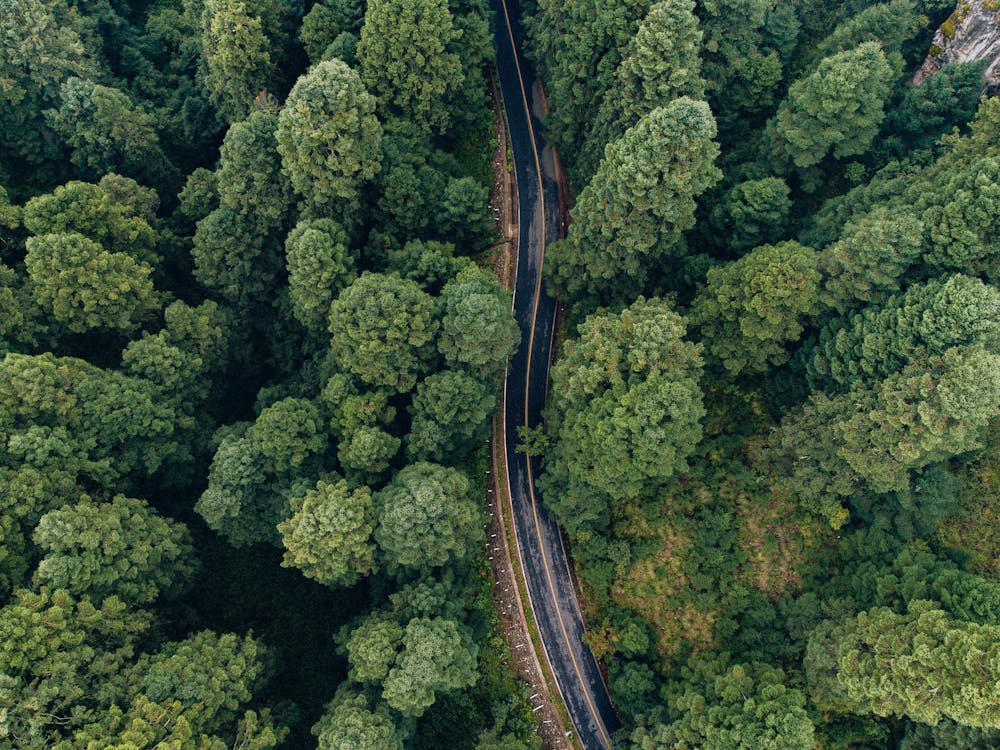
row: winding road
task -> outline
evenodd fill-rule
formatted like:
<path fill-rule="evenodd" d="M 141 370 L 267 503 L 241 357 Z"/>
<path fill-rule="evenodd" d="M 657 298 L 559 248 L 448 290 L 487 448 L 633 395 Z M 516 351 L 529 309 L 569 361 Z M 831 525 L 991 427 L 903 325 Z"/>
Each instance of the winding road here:
<path fill-rule="evenodd" d="M 516 451 L 519 425 L 537 426 L 545 402 L 555 316 L 555 301 L 545 293 L 541 275 L 546 244 L 559 238 L 560 224 L 559 200 L 553 152 L 541 142 L 542 101 L 539 86 L 518 50 L 519 10 L 515 0 L 493 0 L 496 17 L 497 68 L 512 147 L 518 195 L 518 244 L 513 309 L 521 334 L 521 345 L 511 361 L 504 387 L 503 424 L 506 446 L 507 484 L 510 490 L 517 550 L 525 575 L 531 605 L 544 648 L 546 657 L 582 745 L 588 750 L 604 750 L 612 747 L 610 735 L 619 725 L 595 659 L 583 639 L 583 619 L 573 587 L 568 558 L 557 524 L 545 513 L 534 479 L 540 463 Z"/>

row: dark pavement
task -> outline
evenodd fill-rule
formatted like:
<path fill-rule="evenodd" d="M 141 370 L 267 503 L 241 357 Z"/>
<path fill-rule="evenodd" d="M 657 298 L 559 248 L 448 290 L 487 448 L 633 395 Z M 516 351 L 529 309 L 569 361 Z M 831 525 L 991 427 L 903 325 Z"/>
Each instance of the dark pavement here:
<path fill-rule="evenodd" d="M 515 0 L 492 0 L 496 16 L 497 66 L 512 146 L 518 194 L 519 239 L 513 309 L 521 332 L 521 345 L 511 361 L 505 385 L 504 426 L 507 449 L 506 459 L 518 552 L 526 577 L 531 605 L 548 660 L 583 746 L 589 750 L 611 748 L 610 735 L 619 725 L 594 658 L 583 640 L 583 620 L 573 589 L 568 559 L 557 525 L 547 516 L 534 481 L 540 463 L 516 452 L 518 425 L 537 426 L 546 395 L 556 303 L 546 294 L 540 276 L 545 244 L 559 238 L 559 204 L 552 151 L 541 142 L 541 98 L 533 73 L 519 53 L 514 40 L 519 39 L 519 10 Z"/>

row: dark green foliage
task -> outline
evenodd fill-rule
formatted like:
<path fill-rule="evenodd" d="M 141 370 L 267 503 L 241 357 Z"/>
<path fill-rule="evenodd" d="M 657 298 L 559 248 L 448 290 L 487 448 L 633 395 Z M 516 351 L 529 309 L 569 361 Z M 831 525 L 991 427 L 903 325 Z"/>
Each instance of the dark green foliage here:
<path fill-rule="evenodd" d="M 300 322 L 310 331 L 325 332 L 327 328 L 330 305 L 340 291 L 354 280 L 355 276 L 353 259 L 348 248 L 348 237 L 343 228 L 330 218 L 299 222 L 288 236 L 285 243 L 286 265 L 294 313 Z"/>
<path fill-rule="evenodd" d="M 223 120 L 234 123 L 244 118 L 261 91 L 268 88 L 274 76 L 268 38 L 264 35 L 262 19 L 256 16 L 240 0 L 205 0 L 201 18 L 202 36 L 201 44 L 205 65 L 204 81 L 212 101 Z"/>
<path fill-rule="evenodd" d="M 427 377 L 417 385 L 413 401 L 413 422 L 407 442 L 407 454 L 415 460 L 442 461 L 459 457 L 485 443 L 489 435 L 489 416 L 496 409 L 496 397 L 488 386 L 459 371 L 447 370 Z"/>
<path fill-rule="evenodd" d="M 682 97 L 647 114 L 607 149 L 599 170 L 573 207 L 568 238 L 552 246 L 547 255 L 547 275 L 557 295 L 589 312 L 600 305 L 628 299 L 645 286 L 651 269 L 659 266 L 665 258 L 686 253 L 683 233 L 694 225 L 695 198 L 719 180 L 720 173 L 713 164 L 719 148 L 710 140 L 716 136 L 715 122 L 706 103 Z"/>
<path fill-rule="evenodd" d="M 774 176 L 760 179 L 747 180 L 736 185 L 727 191 L 721 202 L 712 209 L 711 222 L 714 229 L 725 237 L 725 245 L 737 253 L 780 239 L 787 225 L 792 203 L 789 197 L 790 189 L 783 179 Z"/>

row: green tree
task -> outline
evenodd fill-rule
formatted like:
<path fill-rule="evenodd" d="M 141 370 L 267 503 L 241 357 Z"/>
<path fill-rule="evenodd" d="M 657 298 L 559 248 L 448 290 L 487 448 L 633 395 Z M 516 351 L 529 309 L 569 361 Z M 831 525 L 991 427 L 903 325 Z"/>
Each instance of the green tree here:
<path fill-rule="evenodd" d="M 109 172 L 117 172 L 138 177 L 151 184 L 164 184 L 164 179 L 180 177 L 160 147 L 155 118 L 136 105 L 123 91 L 71 76 L 61 85 L 59 109 L 45 111 L 46 119 L 53 130 L 73 149 L 71 159 L 72 163 L 87 176 L 96 179 Z"/>
<path fill-rule="evenodd" d="M 785 99 L 768 125 L 764 140 L 769 144 L 772 163 L 781 172 L 792 166 L 806 168 L 816 165 L 830 153 L 836 158 L 863 153 L 877 133 L 884 114 L 883 106 L 890 93 L 894 72 L 878 42 L 865 42 L 854 49 L 832 55 L 822 60 L 813 72 L 792 84 Z"/>
<path fill-rule="evenodd" d="M 419 569 L 440 566 L 452 560 L 463 560 L 474 551 L 482 535 L 479 514 L 469 494 L 469 480 L 456 469 L 425 462 L 417 462 L 398 472 L 388 486 L 376 495 L 378 524 L 374 535 L 390 565 Z"/>
<path fill-rule="evenodd" d="M 276 136 L 284 170 L 296 191 L 316 210 L 328 210 L 339 201 L 354 201 L 358 196 L 361 183 L 377 175 L 381 162 L 382 129 L 375 115 L 375 98 L 366 91 L 358 74 L 342 61 L 332 60 L 320 63 L 299 79 L 292 89 L 280 114 Z"/>
<path fill-rule="evenodd" d="M 299 34 L 299 38 L 311 62 L 315 64 L 327 58 L 325 54 L 330 46 L 343 34 L 357 34 L 360 30 L 365 10 L 364 3 L 357 0 L 328 0 L 324 2 L 317 2 L 303 19 Z"/>
<path fill-rule="evenodd" d="M 924 723 L 936 724 L 946 717 L 964 725 L 981 728 L 1000 728 L 1000 695 L 997 690 L 1000 628 L 953 620 L 929 601 L 911 602 L 908 613 L 900 615 L 887 608 L 876 608 L 862 613 L 840 625 L 831 624 L 818 628 L 810 639 L 805 665 L 810 690 L 819 705 L 841 706 L 858 713 L 873 713 L 880 716 L 905 716 Z"/>
<path fill-rule="evenodd" d="M 638 748 L 674 748 L 697 747 L 706 750 L 755 750 L 762 747 L 777 750 L 797 750 L 815 745 L 814 726 L 805 708 L 806 697 L 800 690 L 786 686 L 784 673 L 765 664 L 755 663 L 734 665 L 703 677 L 707 681 L 704 690 L 685 689 L 673 698 L 671 709 L 683 715 L 679 720 L 650 732 L 642 728 L 633 733 L 632 740 Z"/>
<path fill-rule="evenodd" d="M 271 302 L 276 293 L 276 281 L 282 266 L 281 247 L 276 237 L 262 236 L 255 227 L 253 218 L 226 207 L 219 207 L 198 222 L 191 253 L 195 263 L 194 276 L 199 282 L 242 312 L 257 305 L 258 313 L 264 302 Z"/>
<path fill-rule="evenodd" d="M 292 498 L 292 516 L 277 525 L 286 549 L 281 565 L 298 568 L 306 576 L 322 583 L 334 586 L 350 586 L 363 576 L 369 575 L 374 568 L 375 546 L 370 539 L 375 527 L 375 511 L 370 490 L 366 487 L 351 488 L 345 481 L 331 482 L 320 480 L 303 498 Z"/>
<path fill-rule="evenodd" d="M 404 116 L 427 134 L 447 131 L 450 118 L 448 106 L 464 81 L 461 58 L 449 48 L 462 32 L 456 29 L 447 0 L 373 0 L 368 3 L 357 52 L 361 77 L 367 87 L 379 100 L 384 116 Z"/>
<path fill-rule="evenodd" d="M 441 462 L 463 456 L 484 445 L 489 436 L 490 418 L 496 406 L 496 398 L 489 386 L 459 371 L 447 370 L 429 376 L 418 384 L 412 403 L 413 420 L 407 442 L 407 453 L 412 459 Z"/>
<path fill-rule="evenodd" d="M 0 7 L 0 37 L 5 41 L 0 47 L 0 126 L 5 134 L 0 150 L 4 162 L 12 156 L 35 164 L 56 157 L 58 153 L 47 140 L 43 111 L 58 104 L 60 86 L 70 76 L 86 79 L 98 79 L 102 71 L 99 61 L 101 46 L 84 18 L 76 9 L 62 0 L 5 0 Z"/>
<path fill-rule="evenodd" d="M 382 703 L 372 709 L 364 695 L 341 690 L 317 724 L 311 730 L 316 737 L 318 750 L 402 750 L 403 742 L 387 707 Z"/>
<path fill-rule="evenodd" d="M 269 86 L 274 76 L 268 38 L 264 33 L 261 19 L 251 14 L 246 5 L 238 0 L 205 0 L 201 21 L 202 29 L 201 47 L 205 65 L 204 82 L 213 103 L 224 120 L 233 123 L 243 119 L 249 112 L 258 94 Z"/>
<path fill-rule="evenodd" d="M 680 96 L 689 96 L 695 99 L 703 99 L 705 86 L 700 74 L 701 64 L 699 54 L 702 38 L 692 0 L 662 0 L 651 6 L 632 40 L 625 48 L 611 89 L 603 95 L 594 125 L 587 137 L 584 147 L 575 167 L 577 173 L 588 176 L 596 172 L 606 145 L 614 140 L 646 114 Z"/>
<path fill-rule="evenodd" d="M 221 206 L 233 211 L 251 224 L 259 234 L 266 236 L 281 228 L 291 203 L 291 187 L 281 168 L 275 135 L 278 124 L 278 116 L 255 110 L 246 119 L 232 125 L 227 132 L 220 149 L 217 177 L 218 195 Z"/>
<path fill-rule="evenodd" d="M 708 352 L 721 363 L 730 374 L 737 375 L 743 372 L 763 372 L 790 359 L 786 344 L 797 341 L 804 329 L 803 318 L 819 313 L 820 274 L 817 253 L 795 242 L 760 246 L 745 256 L 729 264 L 710 269 L 706 284 L 692 303 L 691 322 L 700 327 Z"/>
<path fill-rule="evenodd" d="M 81 333 L 95 329 L 133 331 L 161 307 L 161 298 L 154 288 L 151 278 L 152 268 L 123 253 L 111 253 L 86 237 L 75 234 L 48 234 L 27 239 L 25 262 L 35 299 L 72 333 Z"/>
<path fill-rule="evenodd" d="M 443 310 L 438 348 L 448 365 L 469 368 L 477 378 L 487 382 L 502 370 L 507 357 L 512 356 L 519 342 L 519 332 L 513 318 L 508 293 L 500 287 L 493 274 L 471 265 L 463 269 L 444 286 L 440 298 Z"/>
<path fill-rule="evenodd" d="M 156 197 L 151 191 L 146 191 L 133 181 L 108 175 L 97 184 L 73 181 L 58 187 L 51 193 L 34 197 L 25 204 L 23 214 L 24 227 L 33 235 L 76 233 L 96 242 L 109 252 L 127 254 L 139 261 L 155 265 L 159 259 L 155 252 L 157 235 L 151 224 L 155 219 Z"/>
<path fill-rule="evenodd" d="M 377 616 L 369 616 L 359 626 L 352 630 L 344 645 L 350 667 L 349 675 L 352 680 L 362 683 L 380 683 L 384 681 L 397 658 L 402 645 L 405 631 L 404 627 L 393 620 Z"/>
<path fill-rule="evenodd" d="M 309 457 L 321 452 L 326 447 L 325 430 L 320 410 L 308 399 L 289 397 L 276 402 L 263 410 L 246 434 L 250 450 L 262 457 L 264 470 L 270 473 L 278 474 L 299 468 Z"/>
<path fill-rule="evenodd" d="M 906 364 L 930 355 L 940 355 L 950 347 L 981 342 L 994 342 L 1000 334 L 1000 292 L 977 279 L 956 274 L 910 287 L 905 293 L 894 295 L 881 307 L 870 306 L 848 317 L 834 319 L 824 326 L 814 349 L 807 354 L 806 365 L 810 378 L 817 382 L 833 382 L 847 387 L 860 380 L 881 379 L 899 371 Z"/>
<path fill-rule="evenodd" d="M 570 213 L 572 220 L 566 240 L 554 244 L 548 251 L 546 273 L 558 296 L 576 305 L 584 304 L 591 310 L 600 305 L 632 298 L 645 284 L 650 271 L 665 257 L 685 254 L 684 232 L 694 226 L 695 197 L 718 181 L 721 175 L 713 163 L 720 150 L 712 140 L 716 134 L 715 123 L 707 104 L 682 97 L 645 115 L 640 121 L 606 149 L 604 161 Z"/>
<path fill-rule="evenodd" d="M 479 679 L 476 664 L 477 647 L 460 630 L 458 624 L 453 620 L 442 618 L 415 618 L 408 623 L 403 634 L 402 649 L 384 681 L 382 694 L 388 704 L 404 716 L 419 717 L 435 702 L 438 694 L 472 686 Z"/>
<path fill-rule="evenodd" d="M 866 303 L 881 303 L 900 289 L 900 279 L 920 257 L 922 248 L 923 223 L 907 209 L 893 210 L 878 208 L 847 224 L 838 241 L 826 247 L 820 255 L 820 265 L 824 273 L 824 286 L 821 296 L 823 305 L 840 313 Z"/>
<path fill-rule="evenodd" d="M 549 432 L 557 438 L 539 482 L 547 504 L 571 534 L 608 522 L 609 501 L 623 501 L 650 494 L 687 466 L 685 460 L 702 437 L 701 419 L 705 413 L 699 381 L 702 372 L 699 346 L 683 340 L 687 325 L 664 301 L 641 299 L 617 315 L 602 312 L 591 316 L 579 327 L 579 338 L 566 343 L 565 353 L 552 370 L 553 395 L 545 411 Z"/>
<path fill-rule="evenodd" d="M 789 197 L 790 189 L 783 179 L 774 177 L 746 180 L 737 184 L 728 190 L 722 199 L 712 210 L 710 219 L 713 229 L 724 238 L 725 245 L 734 251 L 741 252 L 780 239 L 787 225 L 792 203 Z"/>
<path fill-rule="evenodd" d="M 51 589 L 66 589 L 76 598 L 86 597 L 97 603 L 109 596 L 115 596 L 130 604 L 143 605 L 151 603 L 161 594 L 175 596 L 182 592 L 195 567 L 190 536 L 185 527 L 179 523 L 159 516 L 143 501 L 116 495 L 111 502 L 98 503 L 85 495 L 75 504 L 47 512 L 39 521 L 32 538 L 44 554 L 35 573 L 35 580 Z"/>
<path fill-rule="evenodd" d="M 308 330 L 319 333 L 326 333 L 331 303 L 343 289 L 356 279 L 354 260 L 348 246 L 348 237 L 342 226 L 330 219 L 301 220 L 288 236 L 285 243 L 286 264 L 294 313 L 298 319 Z"/>
<path fill-rule="evenodd" d="M 406 392 L 412 389 L 418 378 L 432 368 L 435 358 L 434 344 L 439 325 L 435 312 L 434 300 L 413 282 L 394 275 L 366 273 L 343 291 L 330 307 L 329 328 L 331 335 L 331 354 L 341 368 L 353 374 L 366 384 L 399 392 Z"/>

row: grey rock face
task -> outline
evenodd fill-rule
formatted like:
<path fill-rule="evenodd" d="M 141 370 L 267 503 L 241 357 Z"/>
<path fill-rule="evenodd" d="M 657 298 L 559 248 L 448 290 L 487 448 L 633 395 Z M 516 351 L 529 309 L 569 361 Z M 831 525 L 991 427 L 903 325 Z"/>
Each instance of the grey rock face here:
<path fill-rule="evenodd" d="M 959 0 L 955 11 L 936 32 L 930 53 L 913 79 L 914 86 L 942 68 L 945 64 L 989 60 L 985 72 L 985 84 L 992 88 L 1000 86 L 1000 20 L 1000 4 L 995 0 Z"/>

